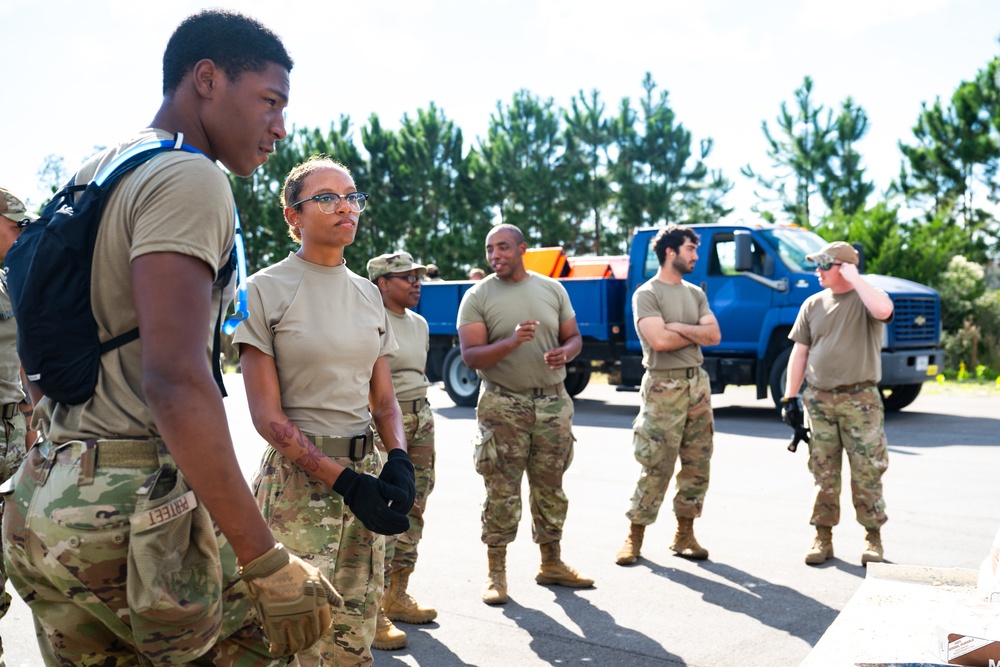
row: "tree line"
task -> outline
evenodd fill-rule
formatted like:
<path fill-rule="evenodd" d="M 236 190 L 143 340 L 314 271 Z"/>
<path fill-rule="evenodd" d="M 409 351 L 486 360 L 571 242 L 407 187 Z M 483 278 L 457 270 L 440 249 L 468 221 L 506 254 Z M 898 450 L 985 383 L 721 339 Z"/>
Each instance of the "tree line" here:
<path fill-rule="evenodd" d="M 672 109 L 669 96 L 647 72 L 636 100 L 626 96 L 610 107 L 597 91 L 579 92 L 565 109 L 524 89 L 496 105 L 484 136 L 467 143 L 461 129 L 434 104 L 403 117 L 396 130 L 386 128 L 376 113 L 359 126 L 343 115 L 327 128 L 294 128 L 265 165 L 248 178 L 230 177 L 244 227 L 249 271 L 277 262 L 296 247 L 288 235 L 278 198 L 284 177 L 294 165 L 316 154 L 330 155 L 351 169 L 359 189 L 372 195 L 353 245 L 345 251 L 350 266 L 361 274 L 369 257 L 403 248 L 423 262 L 438 264 L 444 278 L 464 278 L 469 267 L 483 264 L 483 240 L 490 227 L 503 221 L 520 226 L 530 246 L 564 246 L 569 254 L 624 254 L 635 228 L 672 223 L 715 223 L 731 212 L 725 201 L 734 184 L 719 170 L 711 168 L 712 138 L 694 138 Z M 883 192 L 868 178 L 859 144 L 868 132 L 869 116 L 850 96 L 832 108 L 816 102 L 813 80 L 807 75 L 773 120 L 762 120 L 761 130 L 767 143 L 765 170 L 747 164 L 740 172 L 755 183 L 756 211 L 764 220 L 802 225 L 829 239 L 847 239 L 864 244 L 868 271 L 907 278 L 948 291 L 949 267 L 956 256 L 986 268 L 1000 256 L 998 213 L 1000 158 L 1000 55 L 958 85 L 950 98 L 922 103 L 909 136 L 899 140 L 900 173 Z M 968 318 L 995 323 L 992 340 L 984 331 L 981 344 L 1000 363 L 1000 307 L 957 305 L 942 299 L 946 330 L 968 329 Z M 62 159 L 52 156 L 38 175 L 49 183 L 62 174 Z M 1000 302 L 986 270 L 976 292 L 991 303 Z"/>

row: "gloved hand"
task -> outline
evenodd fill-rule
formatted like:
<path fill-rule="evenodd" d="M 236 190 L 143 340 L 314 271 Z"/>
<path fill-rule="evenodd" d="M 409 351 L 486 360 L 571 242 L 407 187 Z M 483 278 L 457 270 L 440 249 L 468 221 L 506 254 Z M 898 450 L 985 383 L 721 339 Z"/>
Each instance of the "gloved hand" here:
<path fill-rule="evenodd" d="M 782 421 L 793 429 L 799 429 L 803 427 L 804 423 L 803 411 L 798 397 L 786 398 L 781 398 L 781 413 Z"/>
<path fill-rule="evenodd" d="M 262 624 L 264 633 L 270 642 L 270 651 L 278 655 L 291 655 L 314 645 L 332 624 L 331 607 L 343 607 L 343 599 L 333 586 L 319 570 L 286 550 L 279 542 L 272 549 L 240 568 L 240 575 L 246 584 Z"/>
<path fill-rule="evenodd" d="M 380 474 L 379 479 L 402 489 L 407 495 L 407 500 L 401 503 L 393 503 L 392 509 L 403 514 L 408 513 L 414 503 L 416 491 L 415 486 L 415 474 L 413 465 L 406 451 L 398 448 L 388 451 L 387 460 Z"/>
<path fill-rule="evenodd" d="M 404 504 L 407 498 L 403 489 L 367 474 L 359 474 L 353 470 L 345 468 L 338 477 L 333 486 L 333 490 L 343 496 L 345 503 L 370 532 L 391 535 L 405 532 L 409 527 L 409 521 L 405 513 L 398 512 L 389 506 L 389 502 Z"/>

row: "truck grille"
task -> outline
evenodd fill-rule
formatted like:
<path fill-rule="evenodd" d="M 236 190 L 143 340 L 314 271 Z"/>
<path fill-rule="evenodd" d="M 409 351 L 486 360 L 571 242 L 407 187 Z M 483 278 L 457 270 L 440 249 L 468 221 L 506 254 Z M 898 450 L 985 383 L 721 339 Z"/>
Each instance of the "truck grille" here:
<path fill-rule="evenodd" d="M 934 345 L 937 339 L 938 321 L 937 301 L 932 298 L 901 297 L 894 299 L 895 312 L 894 321 L 890 326 L 896 346 L 907 346 L 917 343 L 926 343 Z"/>

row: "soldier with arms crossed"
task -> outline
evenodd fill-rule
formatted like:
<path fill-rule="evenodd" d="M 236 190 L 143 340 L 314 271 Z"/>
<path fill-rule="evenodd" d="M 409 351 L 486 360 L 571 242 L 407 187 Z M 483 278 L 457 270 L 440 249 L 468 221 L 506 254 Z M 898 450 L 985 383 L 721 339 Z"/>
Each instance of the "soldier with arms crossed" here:
<path fill-rule="evenodd" d="M 656 520 L 678 458 L 680 463 L 673 506 L 677 521 L 677 529 L 671 549 L 679 556 L 699 560 L 708 558 L 708 551 L 699 544 L 694 536 L 693 521 L 701 515 L 710 477 L 710 462 L 713 451 L 714 422 L 708 373 L 700 367 L 703 361 L 701 346 L 718 344 L 721 338 L 718 324 L 701 289 L 683 280 L 683 276 L 692 272 L 698 257 L 699 236 L 688 227 L 669 225 L 655 236 L 652 242 L 660 267 L 656 275 L 637 289 L 633 297 L 633 312 L 643 351 L 643 364 L 646 369 L 641 386 L 642 405 L 634 423 L 634 454 L 642 469 L 627 515 L 631 523 L 630 532 L 616 558 L 617 565 L 634 564 L 640 554 L 645 528 Z"/>

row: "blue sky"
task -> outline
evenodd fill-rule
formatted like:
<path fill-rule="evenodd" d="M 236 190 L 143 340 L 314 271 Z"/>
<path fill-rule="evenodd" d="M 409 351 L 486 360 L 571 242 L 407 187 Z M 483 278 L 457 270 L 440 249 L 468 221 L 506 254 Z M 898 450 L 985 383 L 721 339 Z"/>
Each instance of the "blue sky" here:
<path fill-rule="evenodd" d="M 127 0 L 5 0 L 0 7 L 4 101 L 0 125 L 0 183 L 37 205 L 45 198 L 36 175 L 48 154 L 62 156 L 71 171 L 98 146 L 110 144 L 147 125 L 161 102 L 161 53 L 175 25 L 191 12 L 206 6 L 231 6 L 258 17 L 283 37 L 295 62 L 288 125 L 326 128 L 343 113 L 358 127 L 374 112 L 388 128 L 433 102 L 463 130 L 467 145 L 484 134 L 498 101 L 506 103 L 521 87 L 566 107 L 577 92 L 598 89 L 610 115 L 625 95 L 638 100 L 646 71 L 667 91 L 679 120 L 699 139 L 711 137 L 716 145 L 707 162 L 737 184 L 727 200 L 737 218 L 752 219 L 753 184 L 738 172 L 745 163 L 765 172 L 769 164 L 760 121 L 773 122 L 782 101 L 789 101 L 806 74 L 814 78 L 814 100 L 834 109 L 849 95 L 869 113 L 871 130 L 859 148 L 877 188 L 884 189 L 899 170 L 898 140 L 908 140 L 922 102 L 946 97 L 1000 52 L 1000 3 L 995 0 L 703 0 L 535 1 L 428 0 L 349 2 L 261 1 L 205 3 L 186 0 L 152 3 Z"/>

